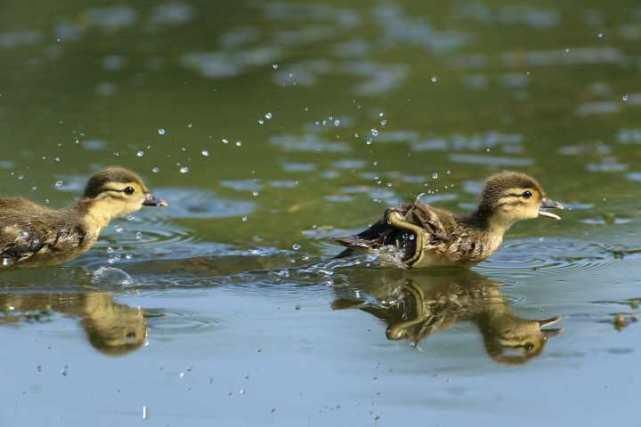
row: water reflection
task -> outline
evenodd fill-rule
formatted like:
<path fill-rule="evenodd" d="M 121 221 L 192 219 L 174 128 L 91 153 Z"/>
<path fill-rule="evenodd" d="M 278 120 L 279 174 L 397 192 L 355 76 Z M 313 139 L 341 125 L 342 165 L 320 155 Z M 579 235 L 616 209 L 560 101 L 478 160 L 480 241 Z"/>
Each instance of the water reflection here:
<path fill-rule="evenodd" d="M 92 347 L 104 354 L 112 356 L 118 356 L 127 354 L 138 349 L 145 343 L 147 336 L 147 323 L 144 310 L 132 307 L 114 301 L 112 294 L 101 292 L 89 292 L 85 293 L 9 293 L 0 295 L 0 326 L 12 326 L 51 321 L 55 313 L 61 314 L 79 319 L 88 340 Z"/>
<path fill-rule="evenodd" d="M 503 293 L 501 284 L 489 278 L 470 271 L 448 271 L 439 272 L 385 273 L 379 281 L 375 279 L 365 287 L 343 289 L 339 293 L 350 292 L 358 297 L 337 298 L 331 306 L 335 309 L 358 308 L 384 321 L 387 326 L 386 335 L 389 340 L 408 340 L 416 345 L 431 335 L 448 329 L 461 321 L 469 321 L 477 326 L 482 336 L 486 352 L 496 362 L 508 364 L 522 364 L 542 354 L 548 339 L 558 334 L 562 330 L 547 327 L 559 321 L 559 316 L 541 320 L 522 318 L 513 312 L 509 301 Z M 363 299 L 362 290 L 366 295 Z"/>

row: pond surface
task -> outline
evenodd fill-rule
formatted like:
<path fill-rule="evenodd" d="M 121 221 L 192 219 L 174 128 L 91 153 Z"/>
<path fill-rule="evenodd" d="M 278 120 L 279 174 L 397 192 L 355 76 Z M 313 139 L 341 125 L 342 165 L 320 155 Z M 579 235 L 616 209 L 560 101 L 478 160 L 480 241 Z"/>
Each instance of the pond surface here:
<path fill-rule="evenodd" d="M 604 425 L 637 420 L 641 315 L 641 151 L 641 7 L 635 1 L 511 2 L 462 0 L 449 3 L 418 1 L 195 1 L 106 3 L 71 0 L 32 3 L 6 0 L 0 12 L 0 177 L 3 195 L 25 195 L 56 207 L 73 202 L 91 172 L 116 163 L 137 170 L 172 206 L 115 222 L 92 252 L 63 267 L 6 272 L 0 278 L 0 339 L 5 343 L 0 371 L 0 425 L 33 426 L 137 425 L 168 426 L 330 425 L 361 426 L 497 424 L 501 425 Z M 568 203 L 563 222 L 531 221 L 513 227 L 500 253 L 471 271 L 407 271 L 379 268 L 371 257 L 337 261 L 331 238 L 357 231 L 376 220 L 386 207 L 425 193 L 423 200 L 459 211 L 472 209 L 485 176 L 507 167 L 537 176 L 551 197 Z"/>

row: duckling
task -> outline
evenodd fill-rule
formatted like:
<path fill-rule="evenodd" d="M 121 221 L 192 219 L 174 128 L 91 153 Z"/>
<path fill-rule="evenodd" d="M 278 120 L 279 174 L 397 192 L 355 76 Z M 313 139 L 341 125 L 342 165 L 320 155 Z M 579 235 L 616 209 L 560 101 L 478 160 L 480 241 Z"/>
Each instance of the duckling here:
<path fill-rule="evenodd" d="M 357 235 L 345 238 L 337 239 L 337 243 L 347 247 L 338 257 L 350 256 L 355 250 L 372 250 L 391 246 L 401 250 L 403 267 L 411 268 L 439 266 L 470 266 L 489 258 L 501 245 L 505 234 L 513 224 L 521 220 L 540 217 L 545 217 L 560 220 L 560 217 L 547 209 L 563 209 L 563 205 L 547 198 L 541 185 L 533 178 L 523 173 L 505 171 L 491 176 L 487 180 L 477 209 L 469 215 L 457 215 L 447 210 L 433 207 L 418 201 L 396 208 L 387 209 L 383 218 L 367 229 Z"/>
<path fill-rule="evenodd" d="M 140 177 L 130 170 L 120 167 L 109 167 L 91 176 L 85 188 L 83 197 L 69 208 L 52 209 L 23 198 L 0 198 L 0 269 L 18 266 L 55 265 L 71 260 L 88 251 L 96 242 L 101 232 L 112 219 L 136 212 L 143 206 L 167 206 L 166 202 L 152 195 Z"/>
<path fill-rule="evenodd" d="M 114 301 L 113 294 L 93 291 L 84 293 L 71 292 L 57 293 L 6 293 L 0 294 L 0 326 L 27 323 L 45 322 L 51 319 L 53 312 L 60 313 L 71 318 L 79 318 L 87 337 L 88 342 L 97 350 L 104 354 L 112 356 L 124 355 L 140 348 L 145 342 L 148 336 L 147 312 L 139 307 L 131 307 Z"/>
<path fill-rule="evenodd" d="M 509 304 L 502 292 L 500 284 L 471 270 L 440 270 L 408 272 L 394 270 L 404 274 L 400 276 L 377 272 L 375 278 L 356 280 L 363 302 L 349 298 L 339 298 L 331 304 L 334 309 L 356 308 L 373 315 L 387 323 L 386 335 L 389 340 L 408 340 L 415 345 L 434 334 L 448 330 L 461 321 L 469 321 L 477 326 L 482 336 L 486 352 L 496 362 L 510 364 L 522 364 L 541 354 L 549 338 L 559 334 L 561 329 L 547 328 L 561 320 L 558 316 L 540 320 L 522 318 L 513 313 Z M 350 292 L 349 287 L 340 293 Z"/>

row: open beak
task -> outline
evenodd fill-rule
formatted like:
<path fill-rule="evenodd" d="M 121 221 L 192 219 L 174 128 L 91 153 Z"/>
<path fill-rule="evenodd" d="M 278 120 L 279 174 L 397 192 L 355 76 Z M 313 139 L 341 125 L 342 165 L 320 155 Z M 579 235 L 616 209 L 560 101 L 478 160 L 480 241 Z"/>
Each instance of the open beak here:
<path fill-rule="evenodd" d="M 544 328 L 551 325 L 558 323 L 560 321 L 560 317 L 558 316 L 556 316 L 551 318 L 542 320 L 537 320 L 537 323 L 539 323 L 540 328 Z"/>
<path fill-rule="evenodd" d="M 552 318 L 543 320 L 538 320 L 539 325 L 545 339 L 556 336 L 563 332 L 563 328 L 549 329 L 543 329 L 560 321 L 560 317 L 557 316 Z"/>
<path fill-rule="evenodd" d="M 549 217 L 557 220 L 561 220 L 561 217 L 549 211 L 549 209 L 560 209 L 562 210 L 566 208 L 560 203 L 552 200 L 546 197 L 542 199 L 539 210 L 539 216 Z"/>
<path fill-rule="evenodd" d="M 143 202 L 143 206 L 164 207 L 168 206 L 168 203 L 164 200 L 157 197 L 150 193 L 146 193 L 145 198 Z"/>

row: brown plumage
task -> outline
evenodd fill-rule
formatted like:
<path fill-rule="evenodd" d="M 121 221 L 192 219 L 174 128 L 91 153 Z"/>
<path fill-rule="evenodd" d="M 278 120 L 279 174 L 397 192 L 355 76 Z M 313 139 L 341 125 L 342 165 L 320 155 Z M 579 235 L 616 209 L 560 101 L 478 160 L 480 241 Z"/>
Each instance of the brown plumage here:
<path fill-rule="evenodd" d="M 26 266 L 58 264 L 72 259 L 89 250 L 97 240 L 102 229 L 107 226 L 112 219 L 135 212 L 143 206 L 166 206 L 166 202 L 154 197 L 138 175 L 124 168 L 118 167 L 109 167 L 91 177 L 87 184 L 82 198 L 71 207 L 57 210 L 49 208 L 23 198 L 0 198 L 0 269 L 22 265 Z"/>
<path fill-rule="evenodd" d="M 0 294 L 0 326 L 45 321 L 55 312 L 60 313 L 68 317 L 80 319 L 90 344 L 96 349 L 105 354 L 115 356 L 126 354 L 139 348 L 144 344 L 147 337 L 147 323 L 144 310 L 115 302 L 111 294 L 102 292 L 88 292 L 78 293 L 74 292 L 56 293 L 6 293 Z"/>
<path fill-rule="evenodd" d="M 397 278 L 390 274 L 379 275 L 374 281 L 367 281 L 364 289 L 360 286 L 359 291 L 373 294 L 375 302 L 369 297 L 366 302 L 357 300 L 340 298 L 332 303 L 333 309 L 357 308 L 373 315 L 387 323 L 386 335 L 389 340 L 406 340 L 417 344 L 435 334 L 442 333 L 462 321 L 469 321 L 476 325 L 481 333 L 487 354 L 495 361 L 508 364 L 519 364 L 524 363 L 541 354 L 549 338 L 558 334 L 562 330 L 548 328 L 559 321 L 559 316 L 539 320 L 522 318 L 513 312 L 502 292 L 500 284 L 469 270 L 435 272 L 402 272 Z"/>
<path fill-rule="evenodd" d="M 367 229 L 355 236 L 338 239 L 337 242 L 347 247 L 338 257 L 350 256 L 357 249 L 371 250 L 390 246 L 398 248 L 402 254 L 402 261 L 406 267 L 421 267 L 459 265 L 466 266 L 475 264 L 488 258 L 500 247 L 505 233 L 514 223 L 521 220 L 543 216 L 560 219 L 557 215 L 550 213 L 545 209 L 554 208 L 563 208 L 561 204 L 548 199 L 539 183 L 533 178 L 521 173 L 507 171 L 489 177 L 485 185 L 478 208 L 472 213 L 467 215 L 459 215 L 417 201 L 397 208 L 387 209 L 383 218 Z"/>

